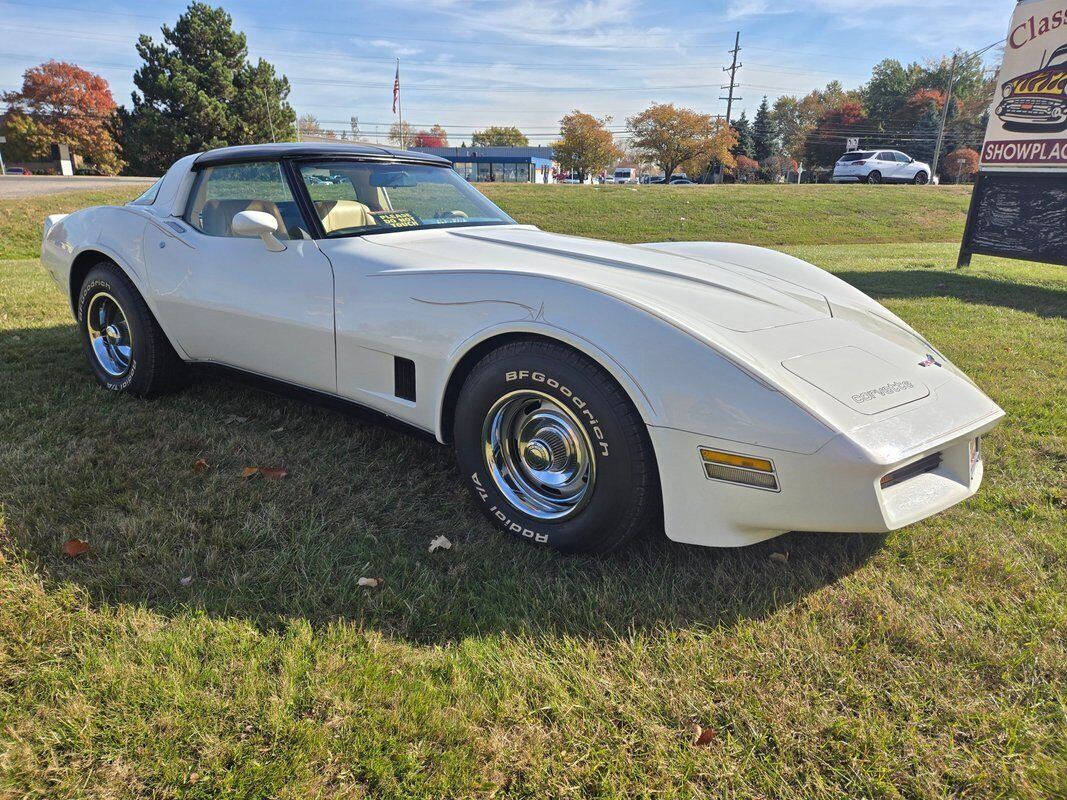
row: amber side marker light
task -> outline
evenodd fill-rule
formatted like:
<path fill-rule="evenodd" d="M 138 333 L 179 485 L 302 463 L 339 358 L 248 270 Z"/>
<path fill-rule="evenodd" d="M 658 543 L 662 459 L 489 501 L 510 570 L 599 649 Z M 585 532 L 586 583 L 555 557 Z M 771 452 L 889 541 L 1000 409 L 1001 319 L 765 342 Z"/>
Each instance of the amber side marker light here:
<path fill-rule="evenodd" d="M 779 487 L 773 463 L 765 459 L 703 448 L 698 449 L 702 459 L 706 477 L 710 479 L 745 485 L 767 490 L 778 491 Z"/>

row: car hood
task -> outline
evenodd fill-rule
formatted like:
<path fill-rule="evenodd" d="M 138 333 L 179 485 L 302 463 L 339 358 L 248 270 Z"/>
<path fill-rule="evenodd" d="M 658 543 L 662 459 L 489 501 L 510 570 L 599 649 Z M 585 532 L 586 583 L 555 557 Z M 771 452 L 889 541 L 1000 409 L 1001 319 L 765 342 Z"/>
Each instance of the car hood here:
<path fill-rule="evenodd" d="M 971 398 L 977 408 L 995 408 L 973 384 L 925 340 L 881 306 L 847 284 L 807 264 L 816 274 L 795 271 L 801 263 L 783 254 L 759 248 L 715 243 L 673 243 L 627 245 L 548 233 L 529 226 L 512 226 L 401 232 L 365 237 L 362 241 L 398 252 L 385 273 L 511 273 L 569 282 L 614 297 L 657 317 L 694 337 L 773 390 L 784 392 L 816 417 L 840 431 L 849 431 L 952 392 Z M 542 311 L 550 322 L 555 310 L 549 307 Z"/>
<path fill-rule="evenodd" d="M 702 324 L 739 332 L 747 332 L 829 318 L 832 314 L 826 297 L 800 286 L 724 262 L 660 252 L 637 246 L 549 233 L 526 225 L 476 228 L 378 236 L 368 238 L 373 243 L 417 253 L 442 268 L 532 273 L 583 285 L 613 295 L 638 306 L 685 317 L 698 316 Z"/>

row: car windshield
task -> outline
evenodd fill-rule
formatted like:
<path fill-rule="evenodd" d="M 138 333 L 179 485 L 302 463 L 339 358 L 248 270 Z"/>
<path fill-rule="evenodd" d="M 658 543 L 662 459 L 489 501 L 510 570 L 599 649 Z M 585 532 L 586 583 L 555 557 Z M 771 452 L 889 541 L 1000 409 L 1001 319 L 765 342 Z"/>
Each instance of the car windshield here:
<path fill-rule="evenodd" d="M 1056 49 L 1049 58 L 1046 67 L 1058 67 L 1067 66 L 1067 44 Z"/>
<path fill-rule="evenodd" d="M 866 160 L 872 158 L 874 154 L 873 151 L 869 152 L 860 152 L 851 152 L 847 153 L 840 158 L 839 162 L 849 162 L 862 160 Z"/>
<path fill-rule="evenodd" d="M 316 212 L 328 237 L 441 227 L 510 224 L 515 222 L 471 186 L 449 167 L 395 163 L 345 162 L 300 163 L 300 173 Z"/>

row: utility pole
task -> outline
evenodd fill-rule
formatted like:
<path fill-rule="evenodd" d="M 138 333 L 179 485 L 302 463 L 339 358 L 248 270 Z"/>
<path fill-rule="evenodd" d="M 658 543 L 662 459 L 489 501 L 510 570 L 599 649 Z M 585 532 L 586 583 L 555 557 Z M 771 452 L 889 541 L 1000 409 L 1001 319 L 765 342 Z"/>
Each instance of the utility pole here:
<path fill-rule="evenodd" d="M 937 173 L 942 148 L 950 104 L 952 103 L 954 87 L 954 79 L 958 58 L 958 54 L 954 54 L 951 65 L 947 91 L 941 117 L 939 131 L 937 139 L 933 161 L 931 165 L 931 169 L 933 173 L 930 178 L 932 184 Z"/>
<path fill-rule="evenodd" d="M 733 57 L 731 67 L 723 67 L 723 71 L 730 73 L 730 84 L 719 87 L 722 89 L 728 89 L 728 96 L 718 98 L 721 100 L 727 100 L 726 122 L 729 127 L 731 120 L 732 106 L 734 99 L 734 93 L 736 86 L 736 72 L 742 66 L 737 60 L 740 51 L 739 42 L 740 34 L 738 30 L 735 37 L 735 48 L 731 52 Z M 735 98 L 739 100 L 744 98 Z"/>

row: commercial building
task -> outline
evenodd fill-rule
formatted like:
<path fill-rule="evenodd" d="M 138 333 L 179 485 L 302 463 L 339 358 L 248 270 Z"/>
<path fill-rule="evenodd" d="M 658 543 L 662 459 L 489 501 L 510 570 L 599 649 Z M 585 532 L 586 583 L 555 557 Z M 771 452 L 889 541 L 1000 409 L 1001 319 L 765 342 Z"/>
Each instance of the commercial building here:
<path fill-rule="evenodd" d="M 551 183 L 555 169 L 552 147 L 540 146 L 478 146 L 474 147 L 412 147 L 411 150 L 439 156 L 451 161 L 459 174 L 473 182 L 537 183 Z"/>

